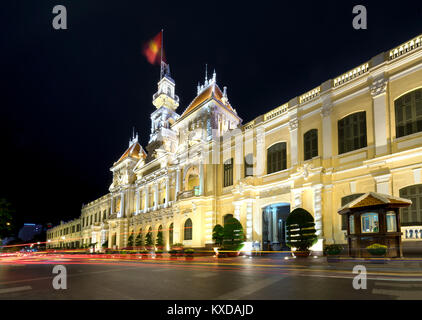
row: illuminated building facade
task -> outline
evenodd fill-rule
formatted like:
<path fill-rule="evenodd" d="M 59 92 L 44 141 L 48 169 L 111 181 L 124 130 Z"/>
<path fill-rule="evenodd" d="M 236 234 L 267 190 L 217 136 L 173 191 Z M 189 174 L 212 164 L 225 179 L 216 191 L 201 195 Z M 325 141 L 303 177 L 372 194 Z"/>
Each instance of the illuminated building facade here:
<path fill-rule="evenodd" d="M 175 82 L 171 77 L 168 68 L 158 83 L 158 90 L 152 98 L 156 109 L 151 116 L 151 131 L 149 143 L 144 150 L 136 136 L 130 140 L 128 149 L 112 167 L 113 181 L 106 195 L 84 206 L 80 217 L 71 223 L 81 226 L 70 238 L 58 232 L 69 227 L 66 222 L 48 231 L 50 246 L 68 246 L 78 240 L 82 244 L 95 243 L 98 250 L 106 240 L 109 247 L 118 248 L 126 247 L 129 234 L 163 232 L 166 248 L 172 243 L 182 243 L 188 247 L 206 247 L 212 244 L 212 229 L 217 224 L 224 225 L 225 218 L 233 216 L 243 224 L 247 243 L 258 243 L 262 249 L 276 250 L 284 247 L 284 221 L 292 208 L 303 207 L 314 215 L 320 246 L 324 243 L 345 243 L 345 228 L 347 224 L 337 212 L 340 207 L 364 193 L 372 191 L 412 199 L 412 206 L 402 211 L 403 241 L 422 239 L 422 35 L 377 56 L 357 67 L 316 87 L 245 124 L 229 101 L 226 88 L 219 89 L 216 73 L 197 88 L 197 95 L 189 105 L 180 110 L 178 97 L 175 93 Z"/>

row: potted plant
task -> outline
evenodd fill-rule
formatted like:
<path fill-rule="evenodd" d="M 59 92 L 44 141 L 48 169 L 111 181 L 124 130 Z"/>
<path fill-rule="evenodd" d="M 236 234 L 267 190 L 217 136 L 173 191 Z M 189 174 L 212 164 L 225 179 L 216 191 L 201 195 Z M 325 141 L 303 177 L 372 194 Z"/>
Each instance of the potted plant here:
<path fill-rule="evenodd" d="M 130 248 L 134 246 L 134 236 L 133 232 L 129 235 L 127 243 L 127 246 Z"/>
<path fill-rule="evenodd" d="M 194 256 L 194 250 L 192 249 L 185 249 L 184 252 L 186 261 L 187 260 L 192 260 Z"/>
<path fill-rule="evenodd" d="M 140 257 L 143 259 L 148 259 L 150 258 L 150 254 L 148 250 L 141 250 L 140 253 Z"/>
<path fill-rule="evenodd" d="M 227 220 L 223 229 L 223 243 L 222 250 L 227 256 L 231 257 L 235 257 L 239 255 L 240 251 L 243 246 L 243 243 L 245 238 L 242 225 L 237 219 L 232 217 Z"/>
<path fill-rule="evenodd" d="M 286 220 L 286 244 L 291 248 L 295 248 L 294 255 L 297 257 L 308 257 L 310 253 L 309 248 L 313 246 L 317 241 L 317 237 L 315 227 L 314 219 L 312 215 L 306 210 L 302 208 L 296 208 L 291 212 Z"/>
<path fill-rule="evenodd" d="M 381 244 L 375 243 L 374 244 L 367 246 L 366 249 L 371 255 L 372 256 L 376 258 L 372 260 L 371 261 L 371 262 L 376 263 L 385 263 L 385 256 L 387 252 L 387 246 Z"/>
<path fill-rule="evenodd" d="M 152 236 L 152 232 L 148 232 L 146 235 L 145 240 L 145 244 L 147 248 L 148 249 L 152 249 L 152 248 L 154 244 L 153 238 Z"/>
<path fill-rule="evenodd" d="M 324 254 L 325 254 L 327 258 L 327 262 L 337 262 L 340 260 L 339 256 L 343 248 L 341 245 L 337 244 L 330 244 L 332 245 L 327 245 L 324 249 Z"/>
<path fill-rule="evenodd" d="M 156 258 L 162 258 L 163 254 L 163 250 L 159 249 L 157 249 L 156 251 L 155 249 L 155 254 Z"/>
<path fill-rule="evenodd" d="M 174 249 L 171 249 L 170 251 L 169 249 L 170 259 L 175 260 L 177 259 L 177 255 L 179 254 L 179 251 Z"/>
<path fill-rule="evenodd" d="M 173 250 L 179 251 L 183 251 L 184 245 L 181 243 L 176 243 L 172 245 L 171 248 Z"/>
<path fill-rule="evenodd" d="M 213 228 L 212 239 L 213 239 L 216 246 L 219 247 L 223 244 L 224 234 L 224 228 L 219 224 L 218 224 Z"/>

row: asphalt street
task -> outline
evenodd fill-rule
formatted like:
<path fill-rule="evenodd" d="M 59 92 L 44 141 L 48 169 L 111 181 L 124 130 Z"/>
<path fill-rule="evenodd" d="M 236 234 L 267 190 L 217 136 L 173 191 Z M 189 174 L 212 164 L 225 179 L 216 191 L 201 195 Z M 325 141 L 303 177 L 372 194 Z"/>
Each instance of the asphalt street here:
<path fill-rule="evenodd" d="M 186 261 L 182 258 L 175 261 L 168 259 L 130 260 L 122 258 L 117 259 L 79 258 L 63 255 L 0 259 L 0 299 L 125 299 L 169 299 L 191 300 L 202 299 L 230 300 L 245 299 L 365 299 L 422 299 L 422 283 L 421 262 L 410 262 L 405 269 L 402 264 L 390 265 L 368 265 L 368 275 L 367 288 L 358 290 L 353 288 L 353 266 L 358 263 L 339 263 L 331 266 L 321 259 L 302 261 L 288 261 L 278 258 L 244 258 L 240 257 L 228 259 L 202 258 Z M 67 289 L 53 289 L 53 278 L 58 275 L 53 273 L 54 265 L 62 265 L 66 268 Z"/>

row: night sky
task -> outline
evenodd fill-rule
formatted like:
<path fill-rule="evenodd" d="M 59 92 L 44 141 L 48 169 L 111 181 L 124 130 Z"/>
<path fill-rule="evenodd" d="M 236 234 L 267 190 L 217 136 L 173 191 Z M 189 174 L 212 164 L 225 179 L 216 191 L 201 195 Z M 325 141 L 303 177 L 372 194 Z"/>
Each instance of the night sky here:
<path fill-rule="evenodd" d="M 215 67 L 219 86 L 227 86 L 229 99 L 245 123 L 334 77 L 354 68 L 374 56 L 422 33 L 422 3 L 400 1 L 391 6 L 384 1 L 375 2 L 321 1 L 309 2 L 219 1 L 135 1 L 75 0 L 35 1 L 3 0 L 0 5 L 0 74 L 1 80 L 0 121 L 0 197 L 6 197 L 17 208 L 17 221 L 38 223 L 66 221 L 79 216 L 82 205 L 107 193 L 112 177 L 109 169 L 125 150 L 134 126 L 144 147 L 148 143 L 150 130 L 150 114 L 155 110 L 151 100 L 159 77 L 159 67 L 150 65 L 141 53 L 142 45 L 164 28 L 164 49 L 181 103 L 177 111 L 180 115 L 195 96 L 197 81 L 203 82 L 206 62 L 211 73 Z M 368 11 L 368 30 L 354 30 L 352 26 L 352 7 L 357 4 L 364 4 Z M 53 7 L 58 4 L 67 6 L 68 30 L 53 30 Z"/>

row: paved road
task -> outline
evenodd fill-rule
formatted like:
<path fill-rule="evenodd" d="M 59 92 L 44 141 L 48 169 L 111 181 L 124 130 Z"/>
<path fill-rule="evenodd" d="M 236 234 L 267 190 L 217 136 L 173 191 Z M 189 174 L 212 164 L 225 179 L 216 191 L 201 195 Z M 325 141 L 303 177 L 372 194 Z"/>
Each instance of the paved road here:
<path fill-rule="evenodd" d="M 63 255 L 59 256 L 50 255 L 0 259 L 0 299 L 179 299 L 183 300 L 200 299 L 236 300 L 243 299 L 422 299 L 422 275 L 419 262 L 415 262 L 408 271 L 399 265 L 368 266 L 367 290 L 355 290 L 352 286 L 352 264 L 339 264 L 333 267 L 323 262 L 308 260 L 305 264 L 298 261 L 287 261 L 277 258 L 244 258 L 240 257 L 231 259 L 199 258 L 192 261 L 163 259 L 147 260 L 139 260 L 83 258 Z M 56 275 L 52 273 L 53 267 L 58 264 L 65 265 L 67 272 L 67 290 L 54 290 L 52 283 L 53 279 Z"/>

